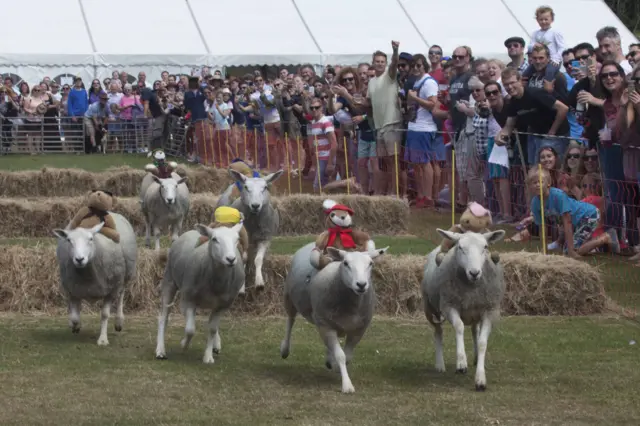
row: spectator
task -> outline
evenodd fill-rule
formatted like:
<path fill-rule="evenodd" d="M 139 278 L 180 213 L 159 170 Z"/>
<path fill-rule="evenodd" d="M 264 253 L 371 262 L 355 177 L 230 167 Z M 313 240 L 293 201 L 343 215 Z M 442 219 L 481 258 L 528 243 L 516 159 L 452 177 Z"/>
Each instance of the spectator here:
<path fill-rule="evenodd" d="M 483 84 L 491 80 L 489 73 L 489 61 L 484 58 L 477 58 L 473 63 L 473 70 L 474 74 L 478 77 Z"/>
<path fill-rule="evenodd" d="M 546 45 L 539 44 L 534 44 L 531 57 L 533 70 L 530 74 L 527 84 L 528 87 L 543 89 L 554 96 L 555 99 L 567 104 L 568 93 L 567 88 L 567 81 L 565 75 L 557 69 L 551 77 L 547 69 L 550 62 L 550 53 Z"/>
<path fill-rule="evenodd" d="M 22 128 L 27 140 L 27 149 L 32 154 L 42 151 L 42 128 L 43 112 L 42 107 L 39 108 L 40 105 L 44 105 L 41 95 L 41 89 L 39 85 L 35 85 L 27 96 L 23 95 L 21 98 L 20 108 L 24 113 L 24 123 Z M 46 106 L 44 110 L 46 111 Z"/>
<path fill-rule="evenodd" d="M 156 92 L 146 88 L 141 90 L 141 99 L 144 109 L 144 115 L 148 118 L 153 118 L 153 123 L 151 139 L 149 148 L 150 150 L 161 149 L 165 149 L 165 145 L 168 138 L 168 119 L 163 107 L 161 106 L 159 98 L 166 95 L 166 89 L 165 89 L 159 85 Z"/>
<path fill-rule="evenodd" d="M 498 83 L 499 88 L 501 92 L 502 97 L 507 97 L 508 95 L 501 83 L 501 75 L 502 71 L 506 68 L 505 64 L 501 61 L 497 59 L 492 59 L 488 61 L 488 71 L 489 81 L 494 81 Z"/>
<path fill-rule="evenodd" d="M 584 147 L 575 141 L 571 141 L 568 148 L 560 169 L 563 174 L 567 177 L 566 182 L 566 186 L 562 189 L 575 199 L 583 199 L 583 194 L 581 186 L 582 179 L 586 173 L 584 165 Z"/>
<path fill-rule="evenodd" d="M 502 81 L 508 93 L 511 97 L 508 110 L 508 120 L 498 136 L 498 144 L 504 144 L 504 141 L 509 139 L 513 130 L 520 119 L 525 118 L 530 124 L 530 128 L 534 135 L 529 137 L 527 143 L 527 156 L 531 165 L 535 165 L 541 148 L 545 146 L 552 146 L 559 155 L 563 156 L 568 144 L 567 140 L 554 138 L 553 136 L 567 136 L 569 129 L 566 117 L 569 108 L 563 103 L 559 101 L 542 89 L 524 87 L 520 74 L 511 68 L 506 68 L 502 74 Z"/>
<path fill-rule="evenodd" d="M 89 96 L 88 100 L 89 104 L 90 105 L 99 101 L 100 99 L 100 94 L 105 93 L 101 86 L 100 82 L 98 79 L 94 79 L 90 88 L 88 92 L 88 96 Z"/>
<path fill-rule="evenodd" d="M 91 104 L 84 115 L 84 123 L 86 131 L 85 142 L 85 153 L 95 152 L 98 143 L 106 132 L 106 127 L 109 110 L 107 107 L 108 95 L 103 92 L 99 96 L 99 101 L 95 103 Z"/>
<path fill-rule="evenodd" d="M 150 88 L 150 86 L 148 82 L 146 80 L 146 73 L 142 71 L 138 73 L 138 84 L 139 86 L 143 86 L 145 88 Z"/>
<path fill-rule="evenodd" d="M 314 157 L 316 164 L 316 173 L 313 186 L 315 191 L 319 189 L 328 183 L 328 176 L 332 176 L 335 170 L 337 146 L 337 140 L 335 135 L 333 123 L 331 118 L 324 115 L 322 101 L 317 98 L 313 98 L 310 102 L 309 108 L 312 116 L 311 126 L 311 133 L 309 136 L 309 143 L 313 148 L 315 154 Z"/>
<path fill-rule="evenodd" d="M 120 100 L 119 107 L 119 118 L 122 124 L 123 138 L 126 144 L 124 148 L 130 153 L 135 152 L 137 147 L 131 141 L 135 141 L 133 121 L 133 108 L 137 109 L 138 111 L 142 111 L 143 107 L 138 96 L 134 95 L 132 91 L 132 84 L 127 83 L 123 90 L 123 94 Z"/>
<path fill-rule="evenodd" d="M 272 171 L 278 170 L 282 165 L 280 156 L 282 140 L 280 118 L 271 86 L 265 84 L 263 75 L 256 75 L 253 81 L 255 91 L 251 94 L 250 99 L 254 105 L 250 107 L 252 112 L 260 115 L 264 124 L 264 130 L 265 140 L 262 150 L 268 150 L 268 161 L 263 161 L 263 166 Z"/>
<path fill-rule="evenodd" d="M 399 55 L 399 42 L 391 41 L 393 52 L 391 62 L 387 68 L 387 54 L 377 50 L 373 55 L 373 65 L 376 77 L 368 81 L 367 103 L 371 105 L 376 134 L 376 147 L 378 156 L 382 162 L 382 169 L 379 175 L 379 180 L 376 192 L 380 194 L 394 194 L 398 186 L 397 177 L 399 173 L 394 162 L 394 156 L 399 151 L 403 136 L 402 115 L 397 100 L 399 89 L 397 80 Z"/>
<path fill-rule="evenodd" d="M 508 51 L 508 55 L 512 61 L 506 65 L 517 70 L 521 73 L 525 71 L 529 66 L 528 60 L 525 57 L 524 50 L 525 46 L 525 42 L 523 38 L 519 37 L 511 37 L 506 40 L 504 44 Z"/>
<path fill-rule="evenodd" d="M 600 29 L 596 35 L 599 45 L 600 52 L 604 61 L 614 61 L 621 66 L 625 74 L 631 73 L 632 68 L 628 61 L 625 57 L 621 45 L 621 38 L 619 32 L 615 27 L 608 26 Z"/>
<path fill-rule="evenodd" d="M 438 150 L 436 137 L 437 127 L 431 112 L 438 104 L 438 82 L 428 74 L 430 68 L 426 59 L 421 53 L 413 56 L 411 67 L 416 78 L 412 88 L 407 92 L 408 126 L 407 139 L 404 160 L 412 165 L 415 174 L 417 195 L 415 207 L 420 208 L 431 208 L 435 206 L 434 201 L 437 195 L 434 184 L 434 165 L 438 159 L 436 152 Z"/>

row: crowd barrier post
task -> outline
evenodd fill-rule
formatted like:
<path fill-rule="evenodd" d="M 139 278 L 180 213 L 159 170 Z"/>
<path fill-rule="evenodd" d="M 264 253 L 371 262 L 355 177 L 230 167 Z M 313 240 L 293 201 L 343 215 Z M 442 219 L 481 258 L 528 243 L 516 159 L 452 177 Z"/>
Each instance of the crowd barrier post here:
<path fill-rule="evenodd" d="M 287 166 L 287 174 L 288 190 L 288 194 L 291 195 L 291 164 L 289 154 L 289 143 L 288 134 L 289 133 L 285 132 L 285 150 Z"/>
<path fill-rule="evenodd" d="M 246 161 L 248 159 L 244 158 L 247 154 L 247 130 L 246 125 L 245 123 L 244 132 L 244 149 L 242 155 L 243 155 L 242 159 Z"/>
<path fill-rule="evenodd" d="M 230 150 L 231 148 L 229 142 L 229 133 L 232 131 L 230 130 L 226 130 L 225 133 L 226 137 L 225 138 L 226 149 L 227 157 L 227 167 L 231 164 L 230 157 Z"/>
<path fill-rule="evenodd" d="M 538 167 L 538 175 L 540 196 L 541 224 L 540 230 L 542 242 L 542 250 L 544 255 L 547 255 L 546 235 L 545 217 L 544 208 L 544 194 L 543 183 L 542 166 L 539 162 Z M 566 238 L 574 238 L 571 234 L 570 236 L 566 236 Z"/>
<path fill-rule="evenodd" d="M 395 142 L 394 145 L 395 168 L 395 176 L 396 190 L 396 194 L 397 198 L 400 198 L 399 183 L 399 172 L 398 159 L 398 155 L 397 142 Z"/>
<path fill-rule="evenodd" d="M 260 168 L 260 164 L 258 158 L 258 151 L 257 132 L 257 128 L 254 128 L 254 141 L 253 139 L 255 155 L 254 158 L 254 168 L 257 170 L 261 169 Z"/>
<path fill-rule="evenodd" d="M 455 161 L 456 161 L 455 149 L 452 149 L 451 174 L 451 188 L 450 188 L 452 220 L 452 228 L 456 225 L 455 214 L 455 210 L 456 206 L 455 199 L 456 198 L 455 193 L 456 171 L 456 165 Z"/>
<path fill-rule="evenodd" d="M 347 145 L 347 140 L 346 136 L 344 137 L 343 138 L 344 151 L 345 161 L 345 177 L 347 184 L 347 195 L 350 195 L 350 191 L 349 170 L 348 156 Z"/>
<path fill-rule="evenodd" d="M 202 141 L 202 145 L 204 148 L 204 156 L 202 162 L 202 163 L 206 165 L 207 157 L 207 145 L 206 130 L 206 126 L 203 126 L 203 138 L 206 139 Z M 194 129 L 194 132 L 197 139 L 197 133 Z M 196 148 L 198 148 L 198 144 L 196 144 Z M 200 154 L 199 151 L 198 154 Z"/>
<path fill-rule="evenodd" d="M 296 138 L 297 142 L 297 148 L 298 166 L 298 170 L 299 190 L 300 195 L 302 192 L 302 184 L 301 153 L 301 143 L 299 134 Z"/>
<path fill-rule="evenodd" d="M 267 171 L 270 171 L 270 162 L 269 147 L 268 132 L 266 128 L 266 126 L 264 132 L 265 137 L 265 141 L 266 159 L 266 163 Z"/>
<path fill-rule="evenodd" d="M 318 183 L 319 193 L 322 194 L 322 187 L 321 176 L 319 158 L 318 145 L 317 136 L 314 137 L 315 146 L 314 146 L 316 158 L 316 167 Z"/>

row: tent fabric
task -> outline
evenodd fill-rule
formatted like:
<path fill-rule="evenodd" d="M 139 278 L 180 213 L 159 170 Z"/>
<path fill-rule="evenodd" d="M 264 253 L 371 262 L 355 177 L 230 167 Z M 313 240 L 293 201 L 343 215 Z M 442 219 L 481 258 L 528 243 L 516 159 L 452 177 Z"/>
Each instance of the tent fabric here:
<path fill-rule="evenodd" d="M 459 45 L 471 46 L 475 57 L 507 59 L 503 43 L 508 36 L 521 36 L 528 42 L 531 34 L 537 27 L 533 12 L 539 5 L 539 0 L 456 0 L 454 11 L 433 0 L 324 0 L 319 3 L 314 0 L 243 0 L 241 8 L 230 11 L 228 2 L 220 0 L 113 0 L 107 3 L 101 0 L 56 0 L 56 15 L 29 12 L 52 10 L 49 0 L 21 0 L 3 5 L 3 15 L 8 17 L 0 28 L 0 72 L 16 74 L 27 80 L 69 72 L 87 79 L 108 77 L 112 69 L 146 70 L 149 79 L 158 78 L 161 71 L 190 74 L 192 68 L 205 65 L 214 67 L 311 64 L 317 67 L 329 64 L 355 64 L 371 61 L 373 51 L 391 52 L 390 40 L 399 40 L 401 51 L 425 54 L 431 44 L 439 44 L 448 55 Z M 613 25 L 620 31 L 624 48 L 638 40 L 620 21 L 603 0 L 549 0 L 556 13 L 555 27 L 561 30 L 569 47 L 586 40 L 596 45 L 595 34 L 602 26 Z M 28 15 L 28 32 L 23 29 L 25 21 L 17 17 Z"/>

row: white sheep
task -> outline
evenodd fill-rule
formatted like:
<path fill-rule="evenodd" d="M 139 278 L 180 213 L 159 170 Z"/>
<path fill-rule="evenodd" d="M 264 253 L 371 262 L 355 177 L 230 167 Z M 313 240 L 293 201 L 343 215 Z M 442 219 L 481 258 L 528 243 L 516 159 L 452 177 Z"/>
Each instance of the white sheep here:
<path fill-rule="evenodd" d="M 278 233 L 280 218 L 278 210 L 272 206 L 269 188 L 285 171 L 281 170 L 266 176 L 250 178 L 230 168 L 229 173 L 234 180 L 242 183 L 241 196 L 230 205 L 244 214 L 244 225 L 249 237 L 250 246 L 255 248 L 254 264 L 255 268 L 255 286 L 257 290 L 264 290 L 264 281 L 262 269 L 265 256 L 270 246 L 272 238 Z M 230 202 L 230 195 L 236 184 L 231 184 L 219 199 L 217 206 L 228 206 Z M 240 294 L 245 292 L 244 285 Z"/>
<path fill-rule="evenodd" d="M 123 302 L 125 289 L 135 275 L 137 256 L 137 246 L 135 233 L 130 223 L 122 215 L 110 212 L 120 236 L 120 242 L 116 243 L 99 232 L 105 223 L 100 223 L 91 229 L 77 228 L 72 230 L 54 229 L 53 233 L 58 239 L 56 254 L 59 265 L 61 283 L 61 287 L 68 301 L 70 326 L 73 333 L 78 333 L 81 327 L 80 318 L 81 304 L 83 300 L 91 301 L 102 300 L 101 321 L 101 328 L 98 345 L 108 345 L 107 329 L 112 303 L 116 303 L 115 331 L 121 331 L 124 323 Z"/>
<path fill-rule="evenodd" d="M 169 310 L 177 291 L 181 292 L 181 305 L 186 319 L 185 336 L 181 343 L 183 349 L 187 349 L 195 332 L 195 312 L 197 307 L 211 309 L 209 320 L 209 335 L 203 359 L 204 364 L 214 363 L 213 352 L 219 353 L 221 346 L 219 327 L 221 315 L 231 306 L 244 282 L 245 278 L 244 266 L 237 246 L 242 222 L 230 228 L 224 227 L 213 228 L 200 224 L 196 225 L 196 229 L 184 233 L 171 246 L 165 271 L 161 284 L 161 312 L 159 317 L 156 355 L 156 359 L 167 359 L 164 336 L 169 314 Z M 205 236 L 210 240 L 205 244 L 198 245 L 200 236 Z"/>
<path fill-rule="evenodd" d="M 373 260 L 387 251 L 388 247 L 369 252 L 348 252 L 331 247 L 326 250 L 334 260 L 318 272 L 310 263 L 310 255 L 316 243 L 310 243 L 298 250 L 294 256 L 284 287 L 284 304 L 287 315 L 285 337 L 281 344 L 281 357 L 287 358 L 290 351 L 292 329 L 298 312 L 311 323 L 316 325 L 327 351 L 325 365 L 334 371 L 339 370 L 342 378 L 342 393 L 354 393 L 355 391 L 345 365 L 352 359 L 354 349 L 365 333 L 372 319 L 376 300 L 375 291 L 371 278 Z M 339 338 L 346 335 L 346 342 L 343 350 L 340 345 Z"/>
<path fill-rule="evenodd" d="M 151 174 L 147 174 L 140 188 L 146 192 L 141 193 L 141 208 L 146 224 L 146 235 L 145 242 L 147 247 L 151 246 L 150 240 L 152 232 L 155 239 L 155 249 L 160 251 L 160 235 L 162 230 L 170 228 L 172 241 L 176 240 L 181 232 L 182 228 L 183 222 L 188 213 L 190 205 L 189 189 L 185 183 L 187 177 L 181 178 L 178 176 L 165 179 L 161 179 Z M 153 181 L 150 183 L 144 181 L 149 179 Z"/>
<path fill-rule="evenodd" d="M 505 292 L 504 270 L 501 264 L 495 264 L 491 259 L 488 245 L 496 242 L 504 237 L 505 231 L 499 230 L 482 234 L 471 232 L 462 234 L 436 229 L 439 234 L 456 244 L 443 258 L 442 263 L 438 266 L 436 259 L 441 247 L 436 248 L 428 255 L 422 283 L 422 293 L 425 313 L 428 320 L 434 327 L 434 334 L 436 357 L 435 369 L 439 372 L 445 372 L 442 341 L 442 322 L 445 318 L 452 324 L 456 335 L 457 357 L 456 369 L 458 373 L 467 374 L 467 361 L 464 344 L 464 325 L 471 326 L 473 339 L 476 369 L 475 384 L 478 391 L 486 390 L 485 359 L 488 339 L 493 323 L 499 319 L 501 303 Z"/>

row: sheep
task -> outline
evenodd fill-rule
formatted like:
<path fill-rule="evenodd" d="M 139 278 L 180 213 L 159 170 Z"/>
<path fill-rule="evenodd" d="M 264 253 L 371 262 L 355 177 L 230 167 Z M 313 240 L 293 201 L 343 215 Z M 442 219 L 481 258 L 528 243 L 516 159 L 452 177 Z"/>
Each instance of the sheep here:
<path fill-rule="evenodd" d="M 184 219 L 188 213 L 190 205 L 189 190 L 186 184 L 182 185 L 187 179 L 187 177 L 181 178 L 177 175 L 173 177 L 165 179 L 161 179 L 149 173 L 145 178 L 154 180 L 149 184 L 143 180 L 141 187 L 141 191 L 146 188 L 144 193 L 141 192 L 141 209 L 145 218 L 146 228 L 146 235 L 145 242 L 147 247 L 151 246 L 150 242 L 152 230 L 155 238 L 155 250 L 160 250 L 160 236 L 161 230 L 170 227 L 172 241 L 176 240 L 181 232 Z"/>
<path fill-rule="evenodd" d="M 245 219 L 244 224 L 248 234 L 250 246 L 255 247 L 254 265 L 255 269 L 255 280 L 254 285 L 257 290 L 263 290 L 265 285 L 262 270 L 265 255 L 270 246 L 272 237 L 278 232 L 280 220 L 279 211 L 272 206 L 269 189 L 271 184 L 281 177 L 284 171 L 280 170 L 264 177 L 250 178 L 230 168 L 229 173 L 234 180 L 242 183 L 243 187 L 240 197 L 231 204 L 230 196 L 235 184 L 231 184 L 220 197 L 216 207 L 230 205 L 243 213 Z M 245 291 L 244 285 L 239 293 L 244 295 Z"/>
<path fill-rule="evenodd" d="M 475 385 L 477 391 L 486 391 L 485 358 L 488 339 L 493 323 L 499 319 L 501 303 L 505 290 L 503 265 L 492 262 L 487 244 L 495 243 L 504 237 L 505 231 L 499 230 L 482 234 L 471 232 L 462 234 L 436 229 L 443 237 L 454 242 L 455 246 L 445 255 L 438 267 L 436 259 L 441 247 L 433 250 L 427 257 L 422 284 L 422 292 L 425 315 L 434 328 L 434 334 L 436 358 L 435 368 L 439 372 L 445 372 L 442 342 L 443 333 L 442 322 L 446 319 L 452 324 L 456 335 L 457 357 L 456 371 L 465 375 L 467 371 L 467 360 L 464 345 L 464 325 L 470 325 L 473 339 L 476 370 Z"/>
<path fill-rule="evenodd" d="M 218 329 L 221 316 L 232 304 L 245 280 L 244 266 L 237 246 L 242 222 L 230 228 L 224 227 L 213 228 L 200 224 L 196 225 L 196 229 L 184 233 L 171 246 L 165 271 L 161 284 L 161 312 L 159 316 L 156 353 L 156 359 L 167 359 L 164 336 L 169 314 L 169 310 L 177 291 L 180 290 L 182 309 L 186 318 L 185 335 L 181 343 L 183 349 L 187 349 L 195 332 L 195 312 L 197 307 L 210 308 L 209 327 L 209 334 L 203 360 L 206 365 L 214 363 L 213 352 L 219 353 L 221 348 L 220 334 Z M 206 236 L 209 241 L 205 244 L 199 244 L 200 236 Z"/>
<path fill-rule="evenodd" d="M 306 320 L 316 326 L 326 347 L 325 367 L 340 372 L 342 379 L 342 393 L 354 393 L 355 391 L 345 365 L 352 359 L 354 349 L 365 333 L 372 319 L 376 301 L 375 290 L 371 281 L 372 261 L 386 252 L 388 247 L 367 252 L 348 252 L 331 247 L 327 249 L 328 255 L 335 260 L 318 272 L 309 262 L 311 251 L 315 248 L 315 243 L 309 243 L 297 251 L 293 258 L 291 266 L 284 285 L 284 304 L 287 315 L 285 335 L 280 347 L 281 357 L 286 359 L 290 353 L 291 334 L 297 313 L 301 314 Z M 339 338 L 346 335 L 344 352 L 340 345 Z"/>
<path fill-rule="evenodd" d="M 60 273 L 61 287 L 68 301 L 70 327 L 73 333 L 80 333 L 80 314 L 82 300 L 93 301 L 102 299 L 101 320 L 101 329 L 97 344 L 101 346 L 109 345 L 107 330 L 112 302 L 116 303 L 115 331 L 121 332 L 124 322 L 123 306 L 125 290 L 135 274 L 137 257 L 137 245 L 135 233 L 130 223 L 122 215 L 110 212 L 120 236 L 119 244 L 99 233 L 104 225 L 104 221 L 90 229 L 83 228 L 69 229 L 53 229 L 53 233 L 58 239 L 56 253 Z"/>
<path fill-rule="evenodd" d="M 141 206 L 144 202 L 144 196 L 146 192 L 146 191 L 151 184 L 154 183 L 154 179 L 153 179 L 155 175 L 151 173 L 147 173 L 144 177 L 141 183 L 140 190 L 140 200 Z M 171 177 L 172 177 L 177 181 L 181 179 L 181 176 L 175 172 L 171 172 Z"/>

